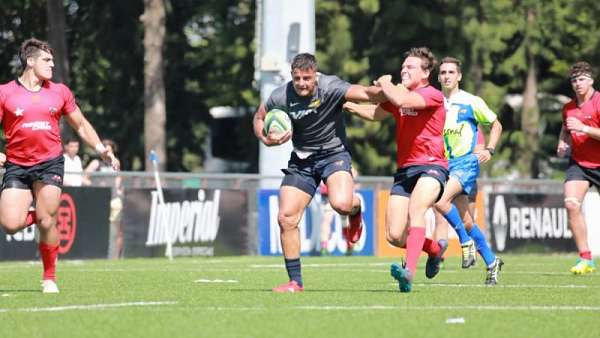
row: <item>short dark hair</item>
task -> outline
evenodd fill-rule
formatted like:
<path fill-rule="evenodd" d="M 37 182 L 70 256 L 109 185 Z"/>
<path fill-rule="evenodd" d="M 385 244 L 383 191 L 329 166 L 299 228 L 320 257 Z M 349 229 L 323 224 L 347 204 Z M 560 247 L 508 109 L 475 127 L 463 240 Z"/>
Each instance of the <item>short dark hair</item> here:
<path fill-rule="evenodd" d="M 440 61 L 440 66 L 445 63 L 450 63 L 455 64 L 459 73 L 461 73 L 462 72 L 461 67 L 461 61 L 458 59 L 453 57 L 447 56 Z"/>
<path fill-rule="evenodd" d="M 425 47 L 414 47 L 407 51 L 404 56 L 405 58 L 410 57 L 416 57 L 422 59 L 422 64 L 421 66 L 423 70 L 428 70 L 431 74 L 437 63 L 437 61 L 434 55 L 429 48 Z"/>
<path fill-rule="evenodd" d="M 26 68 L 27 64 L 27 59 L 31 57 L 37 57 L 40 53 L 40 51 L 44 51 L 52 55 L 53 55 L 53 50 L 47 42 L 39 40 L 34 38 L 29 39 L 24 41 L 21 45 L 19 52 L 19 57 L 23 68 Z"/>
<path fill-rule="evenodd" d="M 69 137 L 65 139 L 64 144 L 64 145 L 68 145 L 70 143 L 74 142 L 78 143 L 81 141 L 75 137 Z"/>
<path fill-rule="evenodd" d="M 592 79 L 593 77 L 593 70 L 591 66 L 588 62 L 583 61 L 579 61 L 572 65 L 569 72 L 569 78 L 571 79 L 575 77 L 577 77 L 581 75 L 589 75 Z"/>
<path fill-rule="evenodd" d="M 293 60 L 291 66 L 291 70 L 297 69 L 304 70 L 317 70 L 317 62 L 315 56 L 309 53 L 302 53 L 297 55 L 296 55 Z"/>

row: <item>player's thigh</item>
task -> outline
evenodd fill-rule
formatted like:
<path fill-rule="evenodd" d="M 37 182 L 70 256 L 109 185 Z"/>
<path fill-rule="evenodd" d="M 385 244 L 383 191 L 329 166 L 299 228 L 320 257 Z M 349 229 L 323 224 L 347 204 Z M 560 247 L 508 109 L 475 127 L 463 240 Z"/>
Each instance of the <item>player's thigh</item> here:
<path fill-rule="evenodd" d="M 437 209 L 443 212 L 448 212 L 451 206 L 450 205 L 456 196 L 458 196 L 464 190 L 461 184 L 455 177 L 450 177 L 445 186 L 444 191 L 441 198 L 436 204 Z"/>
<path fill-rule="evenodd" d="M 33 189 L 36 202 L 36 214 L 38 219 L 44 219 L 48 217 L 54 217 L 58 209 L 60 202 L 60 196 L 62 191 L 61 187 L 55 185 L 43 183 L 39 181 L 35 181 L 33 185 Z"/>
<path fill-rule="evenodd" d="M 29 208 L 33 200 L 33 195 L 29 189 L 6 188 L 2 190 L 0 197 L 0 224 L 4 227 L 11 229 L 14 229 L 24 223 Z"/>
<path fill-rule="evenodd" d="M 432 177 L 426 176 L 421 176 L 418 180 L 411 194 L 408 208 L 410 217 L 417 214 L 420 215 L 424 215 L 427 209 L 433 205 L 439 197 L 442 188 L 440 181 Z"/>
<path fill-rule="evenodd" d="M 294 186 L 285 185 L 280 187 L 279 206 L 279 214 L 278 218 L 281 226 L 290 227 L 294 227 L 298 224 L 305 209 L 313 197 L 306 192 Z"/>
<path fill-rule="evenodd" d="M 387 237 L 397 240 L 405 236 L 408 222 L 408 211 L 409 197 L 400 195 L 390 195 L 389 198 L 386 211 L 385 225 Z"/>
<path fill-rule="evenodd" d="M 564 198 L 576 198 L 581 204 L 590 186 L 589 182 L 585 180 L 569 180 L 564 183 Z"/>
<path fill-rule="evenodd" d="M 341 170 L 333 173 L 328 177 L 326 183 L 328 191 L 328 197 L 330 202 L 334 209 L 338 209 L 344 205 L 351 207 L 353 197 L 354 185 L 352 175 L 347 171 Z"/>

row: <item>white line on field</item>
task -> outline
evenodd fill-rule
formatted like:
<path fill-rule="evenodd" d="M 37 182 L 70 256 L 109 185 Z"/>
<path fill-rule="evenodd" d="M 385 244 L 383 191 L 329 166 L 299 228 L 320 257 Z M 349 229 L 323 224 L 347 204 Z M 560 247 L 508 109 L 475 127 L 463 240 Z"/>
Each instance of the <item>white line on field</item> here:
<path fill-rule="evenodd" d="M 147 302 L 141 301 L 139 302 L 132 302 L 105 304 L 72 305 L 49 307 L 20 308 L 12 309 L 0 309 L 0 312 L 7 312 L 11 311 L 22 312 L 54 312 L 76 310 L 90 310 L 111 308 L 132 307 L 148 306 L 165 305 L 173 305 L 179 303 L 175 301 L 151 301 Z"/>
<path fill-rule="evenodd" d="M 226 280 L 218 279 L 200 279 L 193 281 L 196 283 L 239 283 L 239 281 L 237 280 L 230 279 Z"/>
<path fill-rule="evenodd" d="M 308 310 L 348 310 L 352 311 L 361 310 L 441 310 L 489 310 L 494 311 L 498 310 L 507 311 L 588 311 L 600 311 L 600 306 L 564 306 L 552 305 L 548 306 L 542 305 L 508 305 L 504 306 L 498 305 L 450 305 L 428 306 L 400 306 L 378 305 L 352 306 L 320 305 L 322 306 L 298 306 L 293 309 Z"/>
<path fill-rule="evenodd" d="M 424 311 L 441 310 L 476 310 L 499 311 L 565 311 L 569 312 L 584 311 L 600 312 L 600 306 L 576 306 L 566 305 L 562 306 L 554 305 L 470 305 L 449 305 L 427 306 L 403 306 L 381 305 L 365 305 L 359 306 L 351 305 L 347 306 L 341 305 L 315 305 L 311 306 L 296 306 L 282 308 L 293 310 L 307 310 L 311 311 L 315 310 L 330 311 L 361 311 L 384 310 L 420 310 Z M 193 307 L 197 310 L 216 311 L 262 311 L 271 310 L 274 308 L 259 306 L 252 307 Z"/>
<path fill-rule="evenodd" d="M 571 284 L 563 285 L 534 284 L 501 284 L 493 286 L 486 285 L 482 284 L 456 284 L 434 283 L 417 283 L 414 285 L 425 287 L 443 287 L 466 288 L 571 288 L 575 289 L 580 288 L 600 288 L 600 286 L 576 285 Z M 397 283 L 391 283 L 389 284 L 397 285 Z"/>

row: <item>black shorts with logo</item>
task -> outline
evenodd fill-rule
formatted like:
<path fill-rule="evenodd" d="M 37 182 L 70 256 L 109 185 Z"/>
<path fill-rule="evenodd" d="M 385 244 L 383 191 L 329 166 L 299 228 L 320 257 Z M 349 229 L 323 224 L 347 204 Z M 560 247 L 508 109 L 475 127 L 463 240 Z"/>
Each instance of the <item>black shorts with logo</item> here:
<path fill-rule="evenodd" d="M 444 188 L 448 178 L 449 173 L 447 169 L 441 166 L 435 165 L 415 165 L 399 169 L 394 176 L 394 183 L 389 194 L 410 197 L 411 194 L 419 178 L 423 176 L 431 177 L 437 180 L 440 184 L 441 189 L 436 199 L 437 202 L 443 194 Z"/>
<path fill-rule="evenodd" d="M 32 189 L 33 183 L 36 181 L 40 181 L 46 184 L 53 185 L 62 188 L 62 185 L 64 173 L 64 158 L 62 154 L 60 156 L 50 160 L 31 166 L 22 166 L 6 161 L 5 166 L 6 170 L 3 177 L 2 189 L 10 188 L 25 189 Z"/>
<path fill-rule="evenodd" d="M 570 181 L 588 181 L 592 186 L 596 186 L 597 189 L 600 190 L 600 168 L 587 168 L 582 166 L 571 160 L 566 171 L 566 175 L 565 182 Z"/>
<path fill-rule="evenodd" d="M 325 181 L 332 174 L 337 171 L 344 171 L 351 172 L 351 155 L 347 150 L 342 151 L 320 152 L 314 154 L 305 159 L 300 159 L 293 151 L 291 157 L 288 163 L 288 169 L 282 169 L 285 176 L 281 184 L 283 186 L 293 186 L 303 191 L 312 196 L 314 195 L 321 180 Z"/>

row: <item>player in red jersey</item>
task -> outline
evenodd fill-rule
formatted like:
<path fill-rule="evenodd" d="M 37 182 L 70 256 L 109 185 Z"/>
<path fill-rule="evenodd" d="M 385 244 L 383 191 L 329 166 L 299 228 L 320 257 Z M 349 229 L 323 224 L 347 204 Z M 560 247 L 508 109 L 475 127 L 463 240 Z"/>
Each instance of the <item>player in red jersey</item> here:
<path fill-rule="evenodd" d="M 64 170 L 59 124 L 60 117 L 64 115 L 67 121 L 87 144 L 95 148 L 103 160 L 111 163 L 113 167 L 118 168 L 119 163 L 115 156 L 103 146 L 95 130 L 82 113 L 76 103 L 73 95 L 68 86 L 51 82 L 54 64 L 52 50 L 47 43 L 36 39 L 29 39 L 22 43 L 19 54 L 24 70 L 16 80 L 0 85 L 0 117 L 6 139 L 6 154 L 0 152 L 0 164 L 6 168 L 0 198 L 0 225 L 7 234 L 13 234 L 34 223 L 38 226 L 40 236 L 39 249 L 44 268 L 42 286 L 43 293 L 58 293 L 55 272 L 59 240 L 59 236 L 56 226 L 56 214 L 59 206 Z M 33 200 L 36 200 L 34 212 L 28 212 Z"/>
<path fill-rule="evenodd" d="M 571 269 L 573 274 L 584 274 L 592 272 L 596 269 L 587 240 L 587 227 L 581 209 L 581 204 L 591 184 L 600 190 L 600 95 L 593 87 L 592 67 L 586 62 L 577 62 L 571 67 L 569 76 L 576 98 L 563 106 L 563 124 L 558 143 L 557 152 L 559 156 L 565 156 L 571 147 L 571 153 L 564 186 L 564 200 L 568 215 L 568 219 L 580 257 Z"/>
<path fill-rule="evenodd" d="M 437 242 L 425 237 L 425 213 L 442 195 L 445 183 L 448 177 L 448 166 L 444 151 L 444 141 L 442 135 L 445 119 L 444 98 L 442 93 L 430 85 L 429 78 L 437 60 L 427 47 L 412 48 L 406 53 L 401 72 L 402 84 L 397 86 L 392 84 L 390 75 L 381 76 L 376 82 L 388 101 L 378 106 L 361 105 L 347 102 L 344 108 L 368 120 L 381 120 L 392 114 L 396 122 L 397 168 L 386 213 L 386 235 L 388 242 L 395 246 L 406 248 L 406 263 L 402 265 L 394 263 L 391 267 L 391 274 L 398 281 L 401 292 L 411 292 L 412 282 L 421 250 L 429 254 L 426 269 L 426 276 L 431 279 L 438 273 L 442 256 L 447 246 L 447 240 Z"/>

